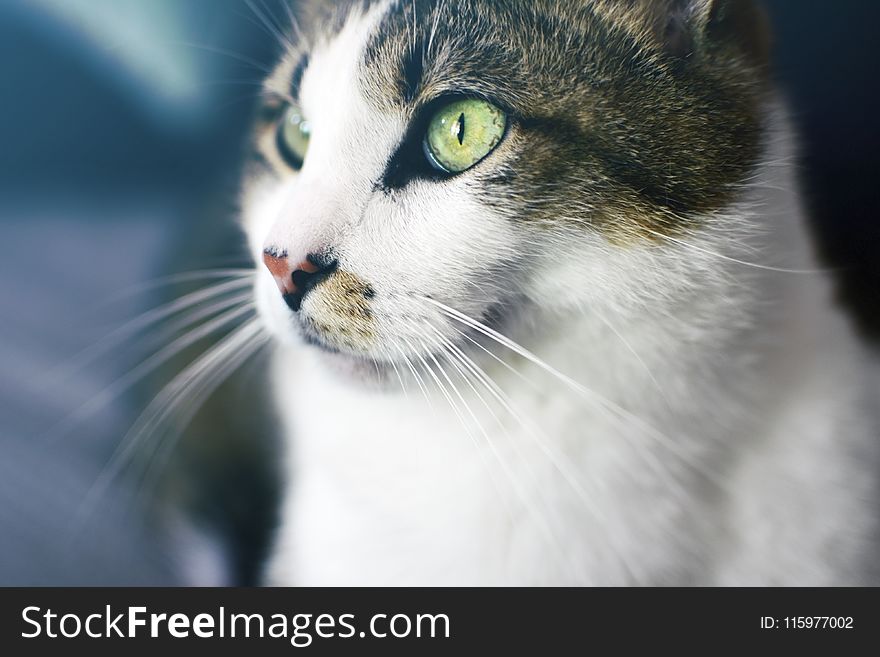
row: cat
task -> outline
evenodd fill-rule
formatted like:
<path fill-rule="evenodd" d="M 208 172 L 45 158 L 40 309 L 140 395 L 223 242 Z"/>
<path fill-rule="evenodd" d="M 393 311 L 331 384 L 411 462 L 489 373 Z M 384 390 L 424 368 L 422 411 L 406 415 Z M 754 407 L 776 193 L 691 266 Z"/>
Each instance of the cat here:
<path fill-rule="evenodd" d="M 270 375 L 285 434 L 286 489 L 264 582 L 277 585 L 857 585 L 877 582 L 877 379 L 871 356 L 832 301 L 831 283 L 812 253 L 796 181 L 796 139 L 770 71 L 770 35 L 764 12 L 752 0 L 378 0 L 292 3 L 284 51 L 263 89 L 241 191 L 242 225 L 259 270 L 254 291 L 261 320 L 276 342 Z"/>

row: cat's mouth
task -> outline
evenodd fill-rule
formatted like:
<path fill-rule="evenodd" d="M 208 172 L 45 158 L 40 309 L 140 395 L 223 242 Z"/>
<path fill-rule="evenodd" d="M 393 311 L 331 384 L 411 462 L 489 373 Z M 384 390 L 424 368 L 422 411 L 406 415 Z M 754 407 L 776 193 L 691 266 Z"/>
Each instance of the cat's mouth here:
<path fill-rule="evenodd" d="M 399 379 L 399 374 L 404 368 L 404 359 L 398 362 L 389 357 L 371 355 L 372 350 L 352 344 L 338 344 L 336 335 L 327 335 L 315 329 L 314 324 L 307 319 L 297 322 L 299 326 L 299 335 L 303 343 L 321 358 L 322 363 L 331 371 L 343 379 L 361 384 L 385 389 L 396 386 Z"/>

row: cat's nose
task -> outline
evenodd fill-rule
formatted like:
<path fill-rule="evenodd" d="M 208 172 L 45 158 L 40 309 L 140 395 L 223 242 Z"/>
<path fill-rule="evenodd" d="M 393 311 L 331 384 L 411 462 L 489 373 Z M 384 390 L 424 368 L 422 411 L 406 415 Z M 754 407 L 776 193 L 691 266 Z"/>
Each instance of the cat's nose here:
<path fill-rule="evenodd" d="M 278 252 L 272 249 L 266 249 L 263 253 L 263 262 L 275 280 L 282 294 L 289 294 L 294 292 L 295 290 L 292 280 L 292 271 L 289 266 L 287 252 Z"/>
<path fill-rule="evenodd" d="M 332 274 L 338 265 L 336 260 L 324 254 L 309 254 L 300 263 L 292 265 L 287 253 L 271 249 L 266 249 L 263 254 L 263 261 L 275 280 L 286 303 L 293 311 L 298 311 L 306 294 L 322 280 Z"/>

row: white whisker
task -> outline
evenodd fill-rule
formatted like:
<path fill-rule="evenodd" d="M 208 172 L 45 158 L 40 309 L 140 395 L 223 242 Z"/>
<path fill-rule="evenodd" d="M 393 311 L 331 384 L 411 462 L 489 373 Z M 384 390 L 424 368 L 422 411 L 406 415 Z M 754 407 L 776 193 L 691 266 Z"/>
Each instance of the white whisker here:
<path fill-rule="evenodd" d="M 181 409 L 173 423 L 155 439 L 156 446 L 145 460 L 143 480 L 140 488 L 145 494 L 154 488 L 152 484 L 167 464 L 183 432 L 204 404 L 225 381 L 248 360 L 255 356 L 269 341 L 269 337 L 258 330 L 252 342 L 244 343 L 237 351 L 231 350 L 229 356 L 225 360 L 217 359 L 216 364 L 208 364 L 201 373 L 197 372 L 193 375 L 193 387 L 180 392 L 179 396 L 173 400 L 172 404 Z M 160 421 L 156 427 L 162 427 Z M 150 472 L 156 473 L 151 477 Z M 201 379 L 200 384 L 196 377 Z"/>
<path fill-rule="evenodd" d="M 204 288 L 174 300 L 126 322 L 95 343 L 75 354 L 49 371 L 41 375 L 40 380 L 33 385 L 44 386 L 50 381 L 55 385 L 62 383 L 82 368 L 104 355 L 122 342 L 131 339 L 133 335 L 164 319 L 198 304 L 229 292 L 245 287 L 250 281 L 234 280 Z"/>
<path fill-rule="evenodd" d="M 443 337 L 435 327 L 430 327 L 445 345 L 443 349 L 446 354 L 451 357 L 450 362 L 463 380 L 499 426 L 509 438 L 508 443 L 513 449 L 514 453 L 525 467 L 527 473 L 533 483 L 537 483 L 538 479 L 528 456 L 524 455 L 501 419 L 487 401 L 474 386 L 468 373 L 460 367 L 456 361 L 461 363 L 473 372 L 470 366 L 473 362 L 459 350 L 457 355 L 448 349 L 456 347 Z M 542 528 L 542 532 L 554 547 L 557 558 L 567 563 L 576 572 L 581 571 L 580 564 L 568 556 L 557 534 L 550 523 L 545 520 L 545 516 L 539 512 L 521 486 L 516 484 L 517 493 L 533 520 Z M 554 515 L 554 509 L 544 499 L 540 494 L 542 489 L 538 485 L 532 488 L 539 493 L 538 500 L 543 504 L 547 515 Z M 493 445 L 490 437 L 481 426 L 482 431 L 488 444 Z M 501 458 L 494 446 L 492 448 L 500 462 Z M 485 381 L 478 377 L 478 381 L 488 388 Z M 515 414 L 511 413 L 523 426 L 525 425 Z M 515 476 L 511 473 L 509 477 L 513 483 Z M 519 479 L 515 477 L 515 481 L 519 484 Z M 509 472 L 509 466 L 504 468 Z"/>
<path fill-rule="evenodd" d="M 120 442 L 107 464 L 86 496 L 80 508 L 80 517 L 90 513 L 94 505 L 140 446 L 148 432 L 160 424 L 182 404 L 188 400 L 187 395 L 200 383 L 215 373 L 216 368 L 222 364 L 239 350 L 247 347 L 254 349 L 259 346 L 257 339 L 262 329 L 257 319 L 248 322 L 225 337 L 187 367 L 156 395 Z M 219 377 L 211 383 L 216 387 L 223 381 Z"/>
<path fill-rule="evenodd" d="M 273 73 L 269 65 L 242 54 L 220 47 L 205 44 L 201 44 L 185 41 L 173 41 L 170 45 L 175 46 L 177 45 L 200 50 L 210 53 L 221 55 L 240 62 L 266 75 Z"/>
<path fill-rule="evenodd" d="M 433 380 L 474 447 L 486 471 L 490 478 L 499 498 L 505 505 L 506 511 L 510 518 L 514 517 L 512 510 L 507 502 L 507 497 L 503 493 L 492 468 L 465 418 L 460 411 L 457 405 L 440 378 L 436 375 L 419 350 L 415 349 L 409 341 L 404 338 L 411 351 L 415 353 L 423 368 Z M 494 448 L 491 447 L 493 453 L 502 465 L 503 470 L 512 484 L 510 476 Z M 443 371 L 429 350 L 426 351 L 440 371 Z M 443 375 L 448 379 L 444 370 Z"/>
<path fill-rule="evenodd" d="M 647 228 L 643 229 L 654 236 L 695 251 L 710 256 L 736 264 L 756 269 L 773 272 L 791 274 L 827 274 L 834 270 L 828 268 L 822 269 L 793 269 L 770 266 L 746 261 L 712 251 L 660 232 Z"/>
<path fill-rule="evenodd" d="M 432 415 L 436 418 L 436 410 L 431 399 L 421 375 L 417 371 L 410 359 L 400 346 L 396 341 L 394 345 L 398 349 L 404 361 L 414 378 L 426 401 L 431 411 Z"/>
<path fill-rule="evenodd" d="M 248 313 L 252 311 L 253 305 L 247 304 L 221 315 L 188 332 L 142 362 L 130 371 L 118 378 L 88 402 L 54 425 L 43 434 L 44 439 L 62 435 L 78 422 L 90 416 L 113 400 L 124 391 L 189 346 L 206 337 Z"/>
<path fill-rule="evenodd" d="M 554 549 L 558 558 L 565 561 L 569 561 L 557 534 L 523 488 L 518 476 L 512 471 L 508 462 L 502 455 L 479 419 L 439 362 L 430 347 L 422 342 L 423 347 L 438 369 L 442 374 L 479 430 L 495 459 L 501 467 L 510 485 L 532 519 L 540 529 Z M 503 425 L 485 401 L 458 367 L 453 360 L 448 361 L 458 370 L 463 379 L 503 428 Z M 570 561 L 569 565 L 578 570 L 576 563 Z M 511 446 L 518 452 L 516 444 L 511 440 Z M 436 331 L 433 326 L 427 325 L 431 329 Z M 534 474 L 531 468 L 527 465 L 530 472 Z"/>
<path fill-rule="evenodd" d="M 276 39 L 279 46 L 293 50 L 296 47 L 291 38 L 284 34 L 270 17 L 269 11 L 265 12 L 260 9 L 266 9 L 260 4 L 259 8 L 254 0 L 244 0 L 248 7 L 265 29 L 266 33 Z"/>
<path fill-rule="evenodd" d="M 655 377 L 647 364 L 634 348 L 614 326 L 611 322 L 594 308 L 590 308 L 589 311 L 580 306 L 582 314 L 589 314 L 598 318 L 621 342 L 625 347 L 634 357 L 646 373 L 661 396 L 666 400 L 666 392 Z"/>
<path fill-rule="evenodd" d="M 252 280 L 255 273 L 254 268 L 221 268 L 190 271 L 165 276 L 128 286 L 106 297 L 98 307 L 102 307 L 115 302 L 141 293 L 159 288 L 188 282 L 215 279 L 245 279 Z"/>

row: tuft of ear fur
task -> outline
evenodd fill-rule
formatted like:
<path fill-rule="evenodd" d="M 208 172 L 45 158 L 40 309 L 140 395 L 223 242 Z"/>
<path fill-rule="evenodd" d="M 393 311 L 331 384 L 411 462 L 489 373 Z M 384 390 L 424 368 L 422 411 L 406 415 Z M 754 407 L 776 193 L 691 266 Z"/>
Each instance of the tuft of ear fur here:
<path fill-rule="evenodd" d="M 739 55 L 752 65 L 763 67 L 768 64 L 771 50 L 769 23 L 765 12 L 755 0 L 597 0 L 596 12 L 629 32 L 641 43 L 653 47 L 674 58 L 686 58 L 698 54 L 721 50 Z"/>

